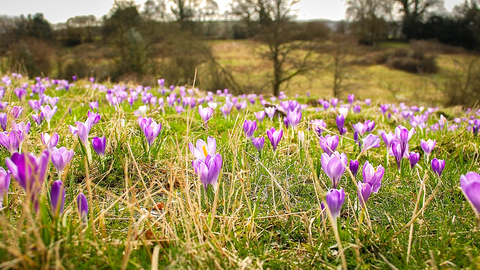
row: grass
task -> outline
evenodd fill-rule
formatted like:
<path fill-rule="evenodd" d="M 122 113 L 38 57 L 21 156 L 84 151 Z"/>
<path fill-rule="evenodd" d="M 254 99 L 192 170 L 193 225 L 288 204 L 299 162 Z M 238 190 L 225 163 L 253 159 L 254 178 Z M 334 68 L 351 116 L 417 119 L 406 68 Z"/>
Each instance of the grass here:
<path fill-rule="evenodd" d="M 40 133 L 57 131 L 60 135 L 59 145 L 75 150 L 75 156 L 61 179 L 66 187 L 66 201 L 64 214 L 57 222 L 51 214 L 48 198 L 51 183 L 58 178 L 52 165 L 42 191 L 41 211 L 37 214 L 16 181 L 12 180 L 7 200 L 0 216 L 0 269 L 46 269 L 50 268 L 85 269 L 206 269 L 212 268 L 333 269 L 341 267 L 365 269 L 376 268 L 480 268 L 480 237 L 475 214 L 459 188 L 459 175 L 478 170 L 478 139 L 462 125 L 458 130 L 430 132 L 418 130 L 410 142 L 410 150 L 422 153 L 420 163 L 412 170 L 404 160 L 401 175 L 392 156 L 385 162 L 386 150 L 384 146 L 370 150 L 359 158 L 361 171 L 354 179 L 346 173 L 339 184 L 347 194 L 338 223 L 338 240 L 334 235 L 337 229 L 320 206 L 332 184 L 318 164 L 321 154 L 317 135 L 307 127 L 310 119 L 324 119 L 327 123 L 328 133 L 336 134 L 335 111 L 318 111 L 311 108 L 304 109 L 302 121 L 295 130 L 286 128 L 278 149 L 274 152 L 267 138 L 261 156 L 242 132 L 244 119 L 254 120 L 253 112 L 264 109 L 259 102 L 238 113 L 234 108 L 229 118 L 223 118 L 218 108 L 205 129 L 196 108 L 177 114 L 173 108 L 149 108 L 147 115 L 163 125 L 161 133 L 148 152 L 134 112 L 142 104 L 139 99 L 132 108 L 126 101 L 117 107 L 109 106 L 104 93 L 94 89 L 85 81 L 79 81 L 67 92 L 48 87 L 45 94 L 61 97 L 49 131 L 45 122 L 40 126 L 33 125 L 21 150 L 38 154 L 43 149 Z M 206 194 L 192 167 L 193 157 L 188 148 L 188 143 L 211 136 L 217 140 L 217 151 L 224 159 L 217 190 L 210 189 Z M 77 121 L 86 121 L 89 101 L 99 100 L 102 120 L 91 129 L 89 138 L 107 136 L 106 159 L 102 161 L 94 155 L 93 163 L 88 164 L 77 139 L 67 129 Z M 341 137 L 337 151 L 347 154 L 349 160 L 359 156 L 359 150 L 353 141 L 352 124 L 369 119 L 376 122 L 375 134 L 380 130 L 392 131 L 399 124 L 410 126 L 398 114 L 389 119 L 378 113 L 378 105 L 364 106 L 359 114 L 349 114 L 346 120 L 347 134 Z M 369 199 L 363 220 L 357 197 L 356 182 L 362 180 L 361 167 L 367 160 L 376 166 L 382 164 L 386 169 L 380 191 Z M 424 159 L 419 140 L 428 138 L 437 140 L 437 144 L 431 158 L 445 159 L 447 164 L 441 177 L 436 176 Z M 21 83 L 14 79 L 3 100 L 10 102 L 6 111 L 11 121 L 10 107 L 21 105 L 25 110 L 18 121 L 29 121 L 32 111 L 25 100 L 19 101 L 11 91 Z M 89 202 L 88 227 L 82 227 L 76 208 L 76 196 L 81 192 L 85 193 Z M 271 120 L 267 117 L 255 134 L 266 137 L 265 131 L 271 127 L 283 128 L 278 119 Z M 463 112 L 447 108 L 441 111 L 450 119 L 465 116 Z M 428 124 L 438 123 L 440 115 L 439 111 L 429 117 Z M 304 144 L 299 143 L 296 130 L 306 131 Z M 11 155 L 3 147 L 0 151 L 3 161 Z M 366 69 L 364 77 L 379 68 L 375 66 Z M 393 79 L 396 74 L 393 70 L 387 80 Z M 381 93 L 372 90 L 372 98 Z M 225 98 L 215 97 L 219 103 Z"/>

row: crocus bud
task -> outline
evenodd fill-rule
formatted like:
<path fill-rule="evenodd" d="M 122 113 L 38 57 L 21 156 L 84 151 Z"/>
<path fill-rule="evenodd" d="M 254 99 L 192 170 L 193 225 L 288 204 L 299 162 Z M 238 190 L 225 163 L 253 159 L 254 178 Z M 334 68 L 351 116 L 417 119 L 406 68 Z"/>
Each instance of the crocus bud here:
<path fill-rule="evenodd" d="M 326 196 L 326 202 L 335 223 L 336 220 L 340 215 L 341 208 L 344 202 L 345 198 L 345 193 L 342 187 L 340 190 L 334 189 L 329 190 Z"/>
<path fill-rule="evenodd" d="M 53 184 L 51 188 L 50 196 L 52 209 L 53 214 L 57 217 L 62 215 L 64 207 L 65 199 L 65 189 L 63 184 L 62 181 L 58 180 L 53 183 Z"/>
<path fill-rule="evenodd" d="M 445 160 L 439 160 L 435 158 L 431 161 L 432 170 L 439 176 L 441 176 L 442 173 L 445 166 Z"/>
<path fill-rule="evenodd" d="M 82 193 L 80 193 L 77 198 L 77 208 L 81 222 L 84 226 L 85 225 L 87 224 L 88 208 L 88 204 L 86 196 Z"/>
<path fill-rule="evenodd" d="M 359 165 L 359 161 L 357 160 L 351 160 L 349 166 L 349 168 L 353 175 L 355 177 L 358 171 Z"/>
<path fill-rule="evenodd" d="M 411 167 L 412 168 L 417 164 L 420 158 L 420 154 L 419 153 L 411 152 L 409 156 L 409 159 Z"/>
<path fill-rule="evenodd" d="M 95 152 L 102 158 L 105 156 L 106 140 L 106 138 L 104 137 L 94 137 L 92 140 L 92 145 Z"/>
<path fill-rule="evenodd" d="M 303 144 L 304 143 L 305 135 L 304 136 L 304 131 L 300 130 L 298 132 L 298 137 L 300 144 Z"/>
<path fill-rule="evenodd" d="M 4 132 L 6 130 L 7 124 L 7 114 L 3 113 L 0 113 L 0 125 Z"/>

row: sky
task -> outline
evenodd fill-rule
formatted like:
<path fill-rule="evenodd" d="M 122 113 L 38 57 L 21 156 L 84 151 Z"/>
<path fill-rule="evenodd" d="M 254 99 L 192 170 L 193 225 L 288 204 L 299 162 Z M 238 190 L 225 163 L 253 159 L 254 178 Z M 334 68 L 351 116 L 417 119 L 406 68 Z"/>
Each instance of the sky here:
<path fill-rule="evenodd" d="M 0 15 L 18 16 L 22 14 L 28 14 L 43 13 L 46 19 L 52 23 L 66 22 L 68 18 L 80 15 L 94 15 L 99 18 L 108 13 L 113 4 L 114 0 L 18 0 L 0 0 Z M 297 19 L 302 20 L 322 19 L 335 20 L 340 20 L 345 18 L 345 1 L 339 0 L 301 0 L 298 4 L 294 6 L 297 11 Z M 445 0 L 445 7 L 450 12 L 455 5 L 465 2 L 462 0 Z M 221 12 L 227 10 L 230 0 L 216 0 L 219 6 Z M 136 4 L 142 4 L 147 0 L 136 0 Z"/>

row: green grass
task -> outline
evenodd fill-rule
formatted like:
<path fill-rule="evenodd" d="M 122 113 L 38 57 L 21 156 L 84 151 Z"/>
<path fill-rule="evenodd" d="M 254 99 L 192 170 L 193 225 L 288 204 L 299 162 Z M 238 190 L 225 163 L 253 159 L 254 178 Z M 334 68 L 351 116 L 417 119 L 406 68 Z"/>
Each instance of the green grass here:
<path fill-rule="evenodd" d="M 361 168 L 355 180 L 344 175 L 339 186 L 345 188 L 346 196 L 338 226 L 339 239 L 343 249 L 341 253 L 330 220 L 319 207 L 332 183 L 323 171 L 317 176 L 316 164 L 322 153 L 315 133 L 307 127 L 311 119 L 324 119 L 331 133 L 336 133 L 335 112 L 317 112 L 312 108 L 306 109 L 298 129 L 305 131 L 305 143 L 300 145 L 295 131 L 286 128 L 278 149 L 274 152 L 267 138 L 261 157 L 243 133 L 244 119 L 254 120 L 253 112 L 264 109 L 257 103 L 240 112 L 233 110 L 229 118 L 223 118 L 218 108 L 205 130 L 196 108 L 178 115 L 171 107 L 163 112 L 151 108 L 146 115 L 163 124 L 161 135 L 147 152 L 145 140 L 133 113 L 141 104 L 140 100 L 131 108 L 126 102 L 118 109 L 108 105 L 105 94 L 85 87 L 86 81 L 79 81 L 69 92 L 47 89 L 47 95 L 60 97 L 59 109 L 48 129 L 45 123 L 38 127 L 33 123 L 28 138 L 23 145 L 23 151 L 39 154 L 43 147 L 40 138 L 40 133 L 57 131 L 60 135 L 59 145 L 75 150 L 75 156 L 62 178 L 67 190 L 65 211 L 57 227 L 49 215 L 48 193 L 51 183 L 58 178 L 52 165 L 43 190 L 42 214 L 35 213 L 18 183 L 12 179 L 7 204 L 0 214 L 0 269 L 45 269 L 59 267 L 70 269 L 206 269 L 214 268 L 334 269 L 342 266 L 341 254 L 345 257 L 348 269 L 388 269 L 392 264 L 399 269 L 480 267 L 480 237 L 474 213 L 459 188 L 459 177 L 469 171 L 479 171 L 479 139 L 462 127 L 458 131 L 416 132 L 410 143 L 410 150 L 422 153 L 420 139 L 436 139 L 437 144 L 431 158 L 445 159 L 447 164 L 441 178 L 435 176 L 423 157 L 413 170 L 403 161 L 402 174 L 398 174 L 393 156 L 385 163 L 386 150 L 384 146 L 369 151 L 359 159 L 361 167 L 367 160 L 375 166 L 382 164 L 386 169 L 380 192 L 372 195 L 367 204 L 368 213 L 361 222 L 355 182 L 362 180 Z M 224 159 L 218 190 L 206 195 L 191 165 L 193 158 L 188 149 L 188 143 L 211 136 L 217 140 L 217 151 Z M 77 121 L 86 121 L 89 101 L 99 100 L 102 120 L 92 128 L 89 138 L 107 136 L 107 156 L 103 163 L 94 155 L 93 163 L 87 164 L 78 140 L 67 129 Z M 361 114 L 349 114 L 345 124 L 349 131 L 341 140 L 337 150 L 354 160 L 360 153 L 353 141 L 352 123 L 373 119 L 377 124 L 374 134 L 381 130 L 392 131 L 399 124 L 410 126 L 400 116 L 387 119 L 378 113 L 378 106 L 362 106 Z M 89 200 L 88 228 L 82 228 L 76 211 L 76 196 L 83 191 Z M 29 121 L 31 110 L 26 101 L 19 102 L 11 91 L 18 83 L 8 88 L 4 99 L 10 102 L 7 113 L 14 104 L 26 108 L 19 121 Z M 271 127 L 282 128 L 280 122 L 266 118 L 255 134 L 266 137 L 265 131 Z M 382 94 L 365 84 L 363 97 L 375 97 Z M 448 108 L 442 111 L 450 120 L 464 114 Z M 364 70 L 366 76 L 379 72 L 383 67 L 374 66 Z M 160 215 L 151 215 L 150 210 L 160 203 L 164 205 Z M 396 71 L 390 71 L 385 80 L 394 80 L 400 74 Z M 429 124 L 437 123 L 440 113 L 430 116 Z M 1 156 L 4 161 L 10 155 L 2 146 Z M 423 206 L 423 211 L 408 225 Z M 366 96 L 370 88 L 373 96 Z"/>

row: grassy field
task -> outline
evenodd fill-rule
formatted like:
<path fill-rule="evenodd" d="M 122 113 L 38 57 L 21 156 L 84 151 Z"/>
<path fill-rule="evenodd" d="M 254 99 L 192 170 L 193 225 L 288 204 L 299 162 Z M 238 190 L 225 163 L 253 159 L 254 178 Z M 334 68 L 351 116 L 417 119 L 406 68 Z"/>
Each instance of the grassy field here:
<path fill-rule="evenodd" d="M 443 82 L 448 75 L 466 60 L 476 56 L 460 51 L 456 53 L 435 53 L 439 70 L 437 74 L 414 74 L 389 68 L 384 65 L 370 65 L 366 66 L 352 64 L 348 65 L 344 82 L 345 89 L 341 96 L 345 98 L 348 94 L 353 93 L 362 99 L 371 98 L 379 102 L 411 102 L 424 105 L 442 104 L 444 100 L 443 89 Z M 216 41 L 211 43 L 214 54 L 221 64 L 229 68 L 237 80 L 256 92 L 262 89 L 268 90 L 268 77 L 272 70 L 271 63 L 261 57 L 260 53 L 265 49 L 264 45 L 247 40 L 229 41 Z M 325 98 L 332 97 L 333 77 L 329 67 L 332 61 L 332 56 L 324 52 L 320 57 L 323 65 L 320 69 L 304 76 L 295 77 L 287 86 L 286 91 L 289 95 L 302 94 L 309 92 L 313 95 Z M 373 50 L 359 46 L 351 48 L 351 61 L 365 59 Z M 384 43 L 372 52 L 400 49 L 408 49 L 411 45 L 402 43 Z M 365 53 L 360 55 L 357 51 Z"/>
<path fill-rule="evenodd" d="M 348 133 L 339 135 L 335 122 L 339 110 L 305 107 L 298 126 L 286 128 L 281 119 L 258 121 L 254 137 L 265 137 L 265 147 L 260 153 L 244 133 L 244 120 L 255 120 L 254 112 L 265 110 L 256 97 L 255 104 L 240 110 L 233 108 L 228 117 L 223 117 L 220 107 L 227 103 L 224 95 L 211 95 L 217 106 L 207 124 L 200 118 L 198 104 L 207 94 L 200 92 L 195 94 L 196 104 L 179 113 L 156 88 L 142 90 L 135 85 L 95 85 L 83 80 L 72 83 L 68 92 L 45 80 L 36 83 L 45 87 L 45 96 L 59 97 L 58 108 L 50 123 L 35 124 L 31 116 L 37 113 L 28 104 L 28 100 L 50 100 L 39 93 L 19 100 L 13 92 L 28 80 L 11 78 L 2 101 L 9 104 L 2 110 L 8 117 L 7 131 L 19 130 L 12 122 L 31 122 L 30 131 L 20 128 L 25 136 L 20 150 L 1 148 L 2 167 L 6 169 L 4 160 L 19 158 L 17 151 L 39 155 L 46 150 L 40 134 L 57 132 L 60 138 L 57 146 L 74 150 L 73 158 L 59 176 L 49 163 L 45 179 L 36 168 L 27 180 L 41 183 L 38 189 L 25 191 L 19 183 L 23 176 L 12 170 L 11 183 L 0 214 L 0 269 L 264 269 L 407 269 L 480 268 L 479 219 L 460 189 L 460 177 L 470 171 L 479 172 L 479 138 L 472 133 L 468 119 L 477 117 L 477 113 L 448 108 L 429 111 L 395 105 L 384 116 L 375 102 L 369 107 L 361 99 L 382 94 L 379 87 L 362 86 L 354 104 L 362 108 L 359 113 L 349 112 L 344 123 Z M 375 128 L 359 137 L 364 140 L 369 133 L 376 135 L 383 131 L 392 132 L 399 124 L 411 128 L 411 119 L 401 115 L 410 112 L 415 115 L 426 115 L 424 128 L 417 128 L 409 143 L 410 151 L 420 153 L 421 158 L 413 169 L 405 158 L 398 172 L 395 157 L 389 156 L 383 142 L 377 147 L 363 152 L 354 140 L 353 124 L 374 121 Z M 347 166 L 338 186 L 345 191 L 345 199 L 338 220 L 332 217 L 326 194 L 334 187 L 322 166 L 319 138 L 309 122 L 319 118 L 326 122 L 326 134 L 339 137 L 338 152 L 345 153 L 349 160 L 359 160 L 359 171 L 355 177 Z M 212 157 L 219 154 L 222 160 L 216 188 L 204 189 L 205 176 L 193 167 L 195 158 L 188 145 L 210 136 L 216 140 L 216 151 L 199 147 L 199 152 Z M 368 161 L 375 167 L 381 165 L 386 169 L 378 193 L 373 192 L 363 208 L 357 195 L 357 181 L 368 181 L 362 174 L 363 165 Z M 250 60 L 239 57 L 247 51 L 249 44 L 220 43 L 215 45 L 223 60 L 247 75 L 242 65 L 263 65 L 261 60 Z M 76 121 L 87 122 L 89 102 L 98 101 L 100 121 L 91 127 L 86 145 L 78 138 L 83 131 Z M 50 204 L 54 195 L 50 188 L 55 180 L 61 180 L 66 191 L 64 214 L 56 215 Z M 388 70 L 380 65 L 357 71 L 365 76 L 385 74 L 384 80 L 392 80 L 401 75 L 410 79 L 418 76 Z M 144 126 L 138 119 L 139 113 L 163 125 L 158 136 L 149 146 Z M 105 158 L 98 156 L 92 147 L 92 138 L 104 136 L 106 140 Z M 272 127 L 284 133 L 275 151 L 266 133 Z M 425 155 L 420 145 L 422 139 L 437 140 L 430 158 Z M 430 162 L 433 158 L 445 160 L 446 165 L 440 177 L 433 171 Z M 77 195 L 85 194 L 89 214 L 83 215 L 78 211 Z M 142 97 L 149 93 L 164 100 L 163 105 L 148 103 L 143 107 Z M 23 113 L 15 120 L 13 106 L 23 106 Z M 310 90 L 314 98 L 324 96 L 322 88 Z M 396 98 L 406 98 L 416 105 L 413 92 Z M 137 90 L 139 99 L 130 105 L 127 101 Z M 80 127 L 76 136 L 68 126 Z M 303 94 L 298 99 L 301 104 L 308 100 Z M 452 61 L 446 56 L 441 56 L 442 63 Z M 286 100 L 298 90 L 291 89 Z M 27 94 L 32 93 L 32 87 L 26 87 Z M 41 166 L 27 162 L 25 166 Z M 173 106 L 182 107 L 181 100 Z M 239 96 L 239 102 L 249 100 Z"/>

